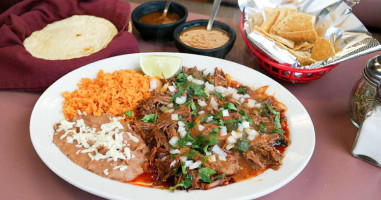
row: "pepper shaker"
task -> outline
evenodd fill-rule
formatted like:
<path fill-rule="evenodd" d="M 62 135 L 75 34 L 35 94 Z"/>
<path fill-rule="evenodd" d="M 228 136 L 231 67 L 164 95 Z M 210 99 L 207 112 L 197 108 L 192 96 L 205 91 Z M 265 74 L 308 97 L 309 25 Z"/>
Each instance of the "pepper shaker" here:
<path fill-rule="evenodd" d="M 363 71 L 362 76 L 358 81 L 352 90 L 350 101 L 350 117 L 353 124 L 358 128 L 362 123 L 369 108 L 372 104 L 375 99 L 376 92 L 376 88 L 381 79 L 381 54 L 370 59 L 367 64 Z"/>
<path fill-rule="evenodd" d="M 379 83 L 377 87 L 377 92 L 375 100 L 369 108 L 365 118 L 358 132 L 353 146 L 352 155 L 371 164 L 381 168 L 381 153 L 379 144 L 381 143 L 381 83 Z"/>

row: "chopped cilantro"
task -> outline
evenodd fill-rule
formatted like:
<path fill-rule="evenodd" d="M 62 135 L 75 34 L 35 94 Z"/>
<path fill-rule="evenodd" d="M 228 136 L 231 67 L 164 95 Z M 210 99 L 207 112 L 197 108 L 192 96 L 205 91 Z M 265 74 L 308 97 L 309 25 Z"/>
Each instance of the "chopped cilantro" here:
<path fill-rule="evenodd" d="M 197 111 L 197 108 L 194 102 L 192 101 L 190 105 L 192 110 L 195 111 Z"/>
<path fill-rule="evenodd" d="M 177 142 L 177 144 L 178 144 L 180 148 L 184 148 L 185 147 L 187 142 L 185 138 L 186 137 L 181 137 L 183 138 L 179 138 Z"/>
<path fill-rule="evenodd" d="M 226 103 L 228 104 L 224 104 L 222 107 L 228 110 L 237 111 L 238 111 L 238 110 L 234 104 L 232 103 Z"/>
<path fill-rule="evenodd" d="M 204 97 L 206 99 L 208 97 L 206 93 L 204 92 L 203 87 L 204 87 L 203 85 L 199 85 L 194 83 L 191 83 L 187 89 L 188 95 L 189 96 L 198 96 L 200 98 Z"/>
<path fill-rule="evenodd" d="M 274 129 L 270 132 L 273 133 L 285 133 L 285 131 L 283 129 L 279 128 L 278 129 Z"/>
<path fill-rule="evenodd" d="M 220 119 L 222 116 L 222 111 L 220 110 L 216 115 L 215 114 L 213 118 L 218 119 Z"/>
<path fill-rule="evenodd" d="M 246 94 L 248 90 L 247 87 L 239 87 L 238 89 L 238 93 L 241 94 Z"/>
<path fill-rule="evenodd" d="M 226 124 L 227 130 L 229 132 L 233 131 L 231 130 L 236 130 L 238 127 L 238 123 L 242 122 L 242 119 L 230 119 L 232 120 L 228 120 Z"/>
<path fill-rule="evenodd" d="M 183 174 L 187 174 L 187 172 L 185 162 L 182 162 L 181 165 L 182 172 Z"/>
<path fill-rule="evenodd" d="M 209 145 L 205 145 L 203 148 L 203 152 L 206 154 L 207 154 Z"/>
<path fill-rule="evenodd" d="M 217 134 L 219 132 L 219 128 L 218 127 L 214 127 L 212 131 L 208 133 L 211 134 Z"/>
<path fill-rule="evenodd" d="M 210 116 L 213 116 L 211 115 L 206 115 L 202 117 L 200 121 L 200 123 L 203 123 L 207 121 Z"/>
<path fill-rule="evenodd" d="M 215 92 L 214 95 L 216 98 L 221 99 L 223 98 L 222 94 L 217 92 Z"/>
<path fill-rule="evenodd" d="M 184 154 L 188 159 L 194 159 L 194 157 L 200 154 L 198 151 L 192 149 L 192 150 L 189 151 Z"/>
<path fill-rule="evenodd" d="M 208 167 L 203 167 L 198 170 L 198 174 L 200 178 L 203 182 L 209 183 L 213 182 L 212 181 L 210 177 L 211 175 L 216 174 L 216 173 L 217 172 L 212 169 Z"/>
<path fill-rule="evenodd" d="M 221 175 L 216 176 L 212 179 L 214 180 L 218 180 L 226 177 L 226 175 L 225 174 L 221 174 Z"/>
<path fill-rule="evenodd" d="M 213 146 L 217 144 L 219 140 L 218 139 L 215 135 L 211 135 L 213 136 L 210 136 L 208 141 L 208 145 Z"/>
<path fill-rule="evenodd" d="M 128 110 L 122 114 L 128 116 L 130 117 L 133 117 L 134 115 L 132 111 Z"/>
<path fill-rule="evenodd" d="M 171 191 L 175 190 L 178 187 L 183 187 L 185 189 L 189 188 L 191 185 L 192 180 L 192 176 L 189 174 L 187 174 L 183 180 L 178 184 L 176 184 L 176 185 L 169 188 L 170 192 Z"/>
<path fill-rule="evenodd" d="M 188 75 L 184 73 L 179 73 L 176 78 L 176 82 L 186 82 L 187 80 Z"/>
<path fill-rule="evenodd" d="M 189 133 L 188 133 L 184 136 L 186 137 L 180 137 L 177 142 L 177 144 L 178 144 L 180 148 L 183 148 L 187 146 L 185 145 L 189 142 L 193 143 L 195 140 L 191 137 Z"/>
<path fill-rule="evenodd" d="M 244 153 L 245 152 L 249 149 L 249 146 L 248 141 L 246 136 L 244 135 L 241 140 L 237 141 L 237 148 L 240 152 Z"/>
<path fill-rule="evenodd" d="M 145 115 L 142 119 L 143 122 L 156 122 L 157 114 L 149 114 Z"/>
<path fill-rule="evenodd" d="M 243 120 L 244 119 L 248 121 L 250 125 L 253 125 L 253 121 L 251 117 L 243 110 L 240 110 L 239 112 L 241 115 Z"/>
<path fill-rule="evenodd" d="M 265 108 L 267 108 L 272 114 L 276 115 L 281 114 L 279 112 L 274 110 L 269 104 L 264 104 Z"/>
<path fill-rule="evenodd" d="M 221 118 L 218 123 L 220 127 L 221 126 L 224 126 L 225 124 L 225 123 Z"/>
<path fill-rule="evenodd" d="M 195 125 L 195 123 L 193 123 L 185 122 L 186 129 L 189 131 L 192 127 L 193 129 Z"/>
<path fill-rule="evenodd" d="M 279 128 L 277 129 L 282 128 L 280 122 L 280 115 L 278 115 L 280 114 L 276 115 L 274 120 L 276 128 Z"/>
<path fill-rule="evenodd" d="M 184 90 L 181 88 L 179 88 L 177 92 L 171 97 L 173 103 L 175 103 L 177 97 L 179 97 L 183 95 Z"/>
<path fill-rule="evenodd" d="M 259 125 L 259 128 L 260 132 L 265 133 L 266 132 L 265 127 L 266 129 L 266 125 L 262 123 L 262 124 Z"/>

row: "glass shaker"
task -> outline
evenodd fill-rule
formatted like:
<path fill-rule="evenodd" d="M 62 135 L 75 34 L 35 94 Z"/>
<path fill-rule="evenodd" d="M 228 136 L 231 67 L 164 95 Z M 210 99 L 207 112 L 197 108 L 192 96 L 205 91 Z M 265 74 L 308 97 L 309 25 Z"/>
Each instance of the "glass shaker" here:
<path fill-rule="evenodd" d="M 356 139 L 353 146 L 352 155 L 358 158 L 376 166 L 381 168 L 381 152 L 380 148 L 381 140 L 381 83 L 379 83 L 377 87 L 377 92 L 375 100 L 369 108 L 365 118 L 357 134 Z"/>
<path fill-rule="evenodd" d="M 381 54 L 370 59 L 367 64 L 363 71 L 362 76 L 358 81 L 354 87 L 351 94 L 350 103 L 350 117 L 353 124 L 358 128 L 359 128 L 365 117 L 367 111 L 372 104 L 375 98 L 376 92 L 376 88 L 381 79 Z"/>

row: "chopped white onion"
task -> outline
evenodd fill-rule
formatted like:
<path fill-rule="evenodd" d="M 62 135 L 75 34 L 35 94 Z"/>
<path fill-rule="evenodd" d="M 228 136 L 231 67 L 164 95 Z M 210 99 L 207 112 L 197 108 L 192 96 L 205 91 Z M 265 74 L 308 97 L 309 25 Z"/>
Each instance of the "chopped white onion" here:
<path fill-rule="evenodd" d="M 186 160 L 185 162 L 185 166 L 188 167 L 192 164 L 193 164 L 193 161 L 191 160 Z"/>
<path fill-rule="evenodd" d="M 179 149 L 171 149 L 170 152 L 172 154 L 180 154 L 181 153 Z"/>
<path fill-rule="evenodd" d="M 254 107 L 256 103 L 256 101 L 252 99 L 248 99 L 247 106 L 247 107 L 251 108 L 255 108 Z"/>
<path fill-rule="evenodd" d="M 180 160 L 183 162 L 184 162 L 188 159 L 187 158 L 186 156 L 182 156 L 181 158 L 180 156 Z"/>
<path fill-rule="evenodd" d="M 226 147 L 227 150 L 229 150 L 233 148 L 234 146 L 234 144 L 228 144 Z"/>
<path fill-rule="evenodd" d="M 187 78 L 188 81 L 192 81 L 194 79 L 192 75 L 189 75 Z"/>
<path fill-rule="evenodd" d="M 169 141 L 169 145 L 170 143 L 173 147 L 174 146 L 176 145 L 179 138 L 177 136 L 173 136 Z"/>
<path fill-rule="evenodd" d="M 235 136 L 234 138 L 233 134 L 231 137 L 230 135 L 227 139 L 227 143 L 232 144 L 236 143 L 237 140 Z"/>
<path fill-rule="evenodd" d="M 220 160 L 221 160 L 221 157 L 225 157 L 226 159 L 227 153 L 221 149 L 218 145 L 214 145 L 212 149 L 212 151 L 218 155 Z"/>
<path fill-rule="evenodd" d="M 198 100 L 198 104 L 202 107 L 207 106 L 206 102 L 202 100 Z"/>
<path fill-rule="evenodd" d="M 203 85 L 205 82 L 201 80 L 197 79 L 193 79 L 192 82 L 198 85 Z"/>
<path fill-rule="evenodd" d="M 177 115 L 179 114 L 171 114 L 171 119 L 177 121 L 179 116 Z"/>
<path fill-rule="evenodd" d="M 243 121 L 242 124 L 243 128 L 249 128 L 250 127 L 250 123 L 246 121 Z"/>
<path fill-rule="evenodd" d="M 195 169 L 200 167 L 202 163 L 201 161 L 197 161 L 193 163 L 189 166 L 189 168 L 190 170 Z"/>
<path fill-rule="evenodd" d="M 175 92 L 176 90 L 175 86 L 168 86 L 168 90 L 171 92 Z"/>
<path fill-rule="evenodd" d="M 180 104 L 184 104 L 186 101 L 187 97 L 185 96 L 180 96 L 182 97 L 177 97 L 175 101 L 175 103 Z"/>
<path fill-rule="evenodd" d="M 218 103 L 213 96 L 210 101 L 210 103 L 212 107 L 214 110 L 218 110 Z"/>
<path fill-rule="evenodd" d="M 205 127 L 203 125 L 199 124 L 198 127 L 199 131 L 203 131 Z"/>
<path fill-rule="evenodd" d="M 220 135 L 223 136 L 227 135 L 227 127 L 225 126 L 220 126 Z"/>
<path fill-rule="evenodd" d="M 229 114 L 228 110 L 222 110 L 222 113 L 223 117 L 228 117 L 229 115 Z"/>
<path fill-rule="evenodd" d="M 175 160 L 174 160 L 170 163 L 170 167 L 176 166 L 175 165 L 177 161 Z"/>

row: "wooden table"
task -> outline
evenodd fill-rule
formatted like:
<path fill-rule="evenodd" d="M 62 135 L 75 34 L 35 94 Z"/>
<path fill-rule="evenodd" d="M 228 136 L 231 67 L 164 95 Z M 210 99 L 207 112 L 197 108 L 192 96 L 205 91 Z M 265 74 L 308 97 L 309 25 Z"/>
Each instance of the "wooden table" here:
<path fill-rule="evenodd" d="M 371 57 L 381 53 L 379 52 L 342 63 L 323 78 L 314 82 L 306 84 L 295 84 L 280 82 L 296 96 L 306 108 L 314 122 L 316 134 L 316 144 L 315 151 L 307 167 L 293 180 L 285 186 L 261 199 L 306 199 L 310 200 L 333 199 L 358 199 L 375 200 L 381 198 L 381 170 L 351 156 L 350 152 L 357 130 L 351 123 L 349 119 L 348 104 L 351 89 L 359 77 L 364 66 Z M 0 135 L 3 136 L 0 141 L 0 199 L 98 199 L 98 198 L 71 185 L 53 173 L 38 157 L 32 146 L 29 135 L 29 120 L 32 109 L 40 94 L 23 92 L 0 91 Z M 227 55 L 226 59 L 242 64 L 257 70 L 261 70 L 241 38 L 238 33 L 237 40 L 231 52 Z M 140 52 L 178 52 L 172 41 L 145 41 L 140 38 L 138 33 L 134 32 L 139 42 Z M 228 21 L 227 23 L 239 33 L 238 27 L 238 21 Z M 189 20 L 208 17 L 202 15 L 190 13 Z"/>

